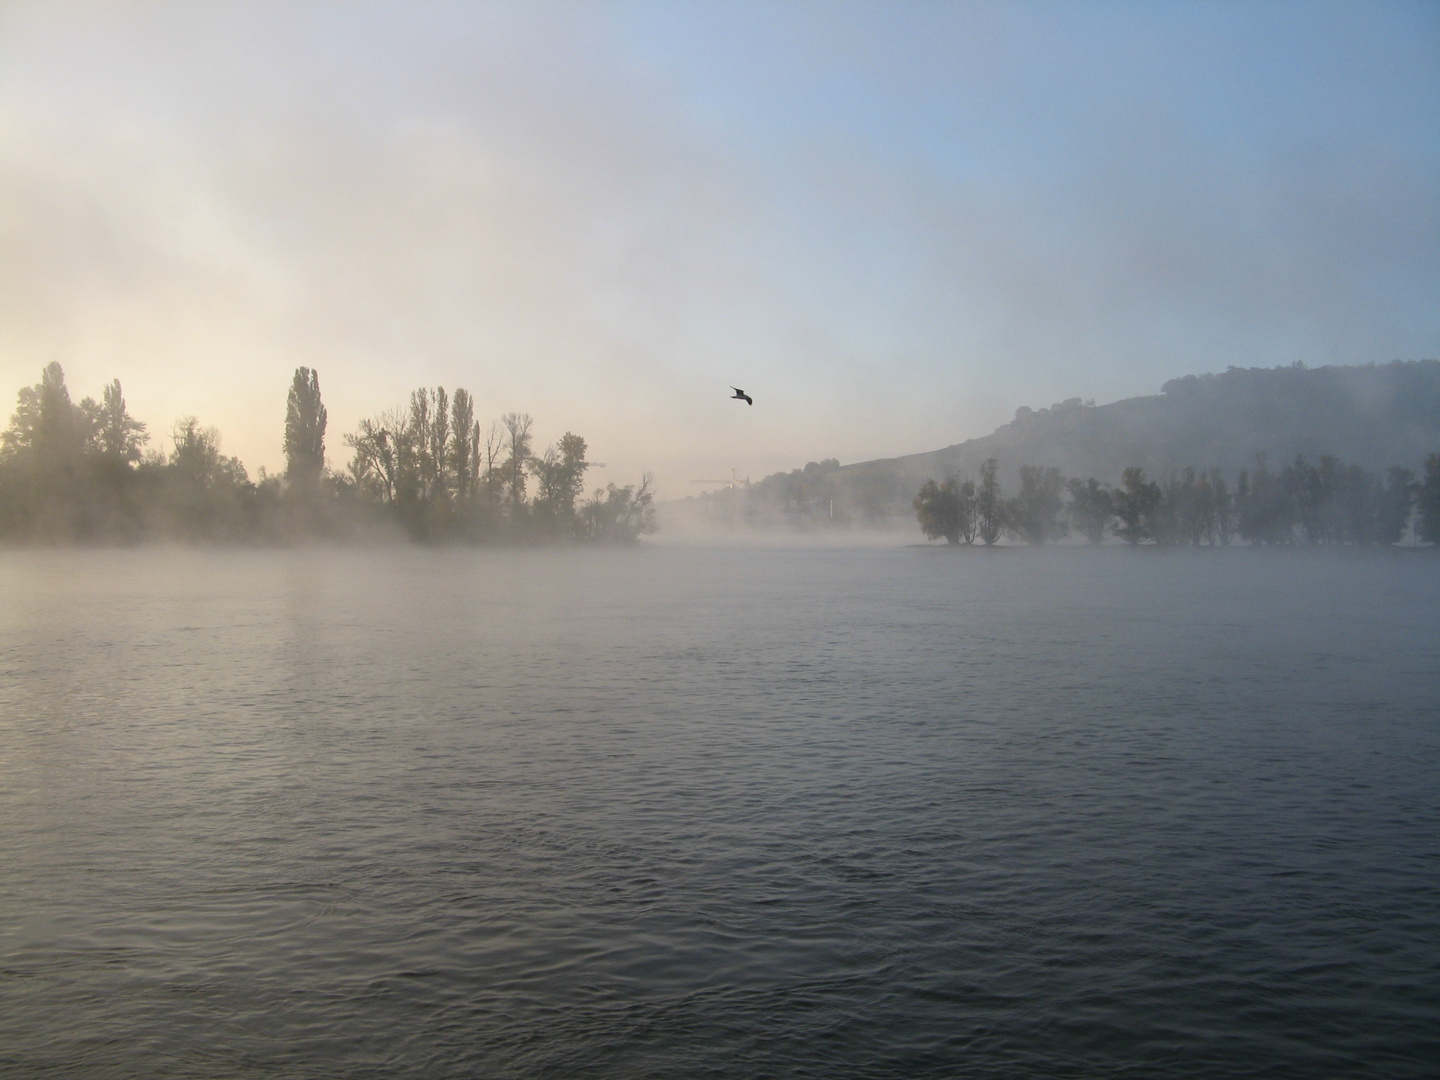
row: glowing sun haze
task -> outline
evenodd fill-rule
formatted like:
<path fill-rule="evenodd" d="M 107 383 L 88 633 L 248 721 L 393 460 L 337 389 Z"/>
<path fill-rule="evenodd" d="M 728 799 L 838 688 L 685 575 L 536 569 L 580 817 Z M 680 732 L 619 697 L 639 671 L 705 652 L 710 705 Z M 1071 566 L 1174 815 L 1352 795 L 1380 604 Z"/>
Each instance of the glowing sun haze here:
<path fill-rule="evenodd" d="M 119 376 L 133 412 L 161 436 L 179 415 L 196 414 L 251 468 L 280 466 L 285 396 L 295 366 L 317 367 L 329 413 L 331 466 L 348 461 L 341 435 L 422 385 L 469 388 L 483 424 L 511 409 L 535 414 L 540 447 L 573 429 L 609 467 L 594 478 L 628 483 L 653 469 L 663 498 L 695 492 L 691 478 L 764 473 L 832 455 L 846 461 L 931 449 L 990 431 L 1018 406 L 1155 392 L 1167 377 L 1230 366 L 1411 360 L 1440 353 L 1440 5 L 1362 4 L 211 4 L 8 4 L 0 8 L 0 390 L 7 419 L 17 390 L 59 359 L 77 399 Z M 754 395 L 754 408 L 729 399 L 731 383 Z"/>

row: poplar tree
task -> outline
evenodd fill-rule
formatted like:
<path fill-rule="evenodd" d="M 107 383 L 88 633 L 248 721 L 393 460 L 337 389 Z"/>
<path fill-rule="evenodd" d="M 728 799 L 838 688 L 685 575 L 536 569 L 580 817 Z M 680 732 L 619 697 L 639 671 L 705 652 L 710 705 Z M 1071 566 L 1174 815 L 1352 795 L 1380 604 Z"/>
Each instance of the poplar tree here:
<path fill-rule="evenodd" d="M 475 486 L 478 433 L 478 426 L 474 420 L 472 397 L 464 388 L 455 389 L 451 404 L 450 444 L 448 452 L 450 469 L 457 497 L 463 500 L 472 494 Z"/>
<path fill-rule="evenodd" d="M 146 426 L 129 415 L 122 392 L 120 381 L 116 379 L 104 387 L 102 404 L 97 411 L 97 424 L 94 439 L 101 453 L 110 459 L 127 463 L 138 461 L 141 455 L 141 446 L 147 441 Z"/>
<path fill-rule="evenodd" d="M 286 477 L 291 483 L 308 490 L 317 490 L 324 465 L 324 439 L 328 413 L 322 404 L 317 372 L 303 366 L 296 370 L 288 396 L 284 446 L 286 458 Z"/>

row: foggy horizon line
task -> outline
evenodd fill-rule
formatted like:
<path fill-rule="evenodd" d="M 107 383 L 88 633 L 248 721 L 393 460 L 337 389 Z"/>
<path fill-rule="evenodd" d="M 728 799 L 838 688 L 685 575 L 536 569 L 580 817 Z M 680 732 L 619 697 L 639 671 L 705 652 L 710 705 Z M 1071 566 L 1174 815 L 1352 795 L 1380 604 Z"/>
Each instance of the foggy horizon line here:
<path fill-rule="evenodd" d="M 1012 418 L 987 431 L 963 437 L 934 450 L 911 450 L 897 454 L 874 456 L 841 462 L 840 467 L 849 468 L 880 462 L 888 462 L 957 448 L 993 435 L 1025 417 L 1043 414 L 1052 409 L 1078 403 L 1087 408 L 1102 409 L 1127 402 L 1162 397 L 1174 386 L 1189 380 L 1209 380 L 1237 372 L 1263 372 L 1349 370 L 1373 369 L 1387 366 L 1437 363 L 1436 357 L 1422 357 L 1417 359 L 1372 360 L 1352 363 L 1308 364 L 1302 360 L 1270 366 L 1256 365 L 1229 365 L 1222 371 L 1189 373 L 1168 378 L 1157 392 L 1131 395 L 1101 402 L 1091 397 L 1073 395 L 1045 406 L 1022 404 L 1015 407 Z M 163 455 L 166 440 L 173 446 L 185 427 L 202 422 L 196 413 L 182 412 L 171 423 L 168 431 L 152 430 L 151 424 L 145 422 L 146 442 L 155 444 L 153 452 Z M 408 403 L 400 402 L 360 416 L 356 422 L 356 432 L 345 432 L 343 439 L 357 433 L 366 422 L 404 410 Z M 338 474 L 349 468 L 349 463 L 339 464 L 338 458 L 327 450 L 325 468 Z M 261 479 L 284 474 L 261 464 L 255 469 Z M 224 433 L 217 425 L 204 424 L 203 429 L 223 443 Z M 669 497 L 678 500 L 704 496 L 716 492 L 701 492 L 694 495 L 678 493 Z M 504 410 L 491 422 L 491 429 L 501 426 L 501 417 L 519 410 Z M 413 392 L 434 390 L 445 391 L 443 384 L 416 388 Z M 730 481 L 721 480 L 693 482 L 728 486 Z M 788 471 L 782 468 L 761 477 L 765 479 Z M 39 384 L 18 388 L 19 397 Z M 591 468 L 606 468 L 605 464 L 592 462 Z M 295 370 L 319 371 L 307 366 Z M 809 463 L 824 459 L 806 457 Z M 10 419 L 12 425 L 16 416 L 12 412 Z M 122 383 L 117 376 L 111 383 Z"/>

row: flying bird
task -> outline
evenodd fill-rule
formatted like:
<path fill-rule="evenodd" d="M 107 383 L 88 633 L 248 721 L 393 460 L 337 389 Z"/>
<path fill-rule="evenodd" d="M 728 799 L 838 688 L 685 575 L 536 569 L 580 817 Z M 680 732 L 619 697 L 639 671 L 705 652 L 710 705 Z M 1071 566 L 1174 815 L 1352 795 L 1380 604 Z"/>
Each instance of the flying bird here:
<path fill-rule="evenodd" d="M 753 405 L 753 399 L 741 389 L 732 386 L 732 388 L 735 392 L 732 396 L 733 399 L 743 400 L 749 405 Z"/>

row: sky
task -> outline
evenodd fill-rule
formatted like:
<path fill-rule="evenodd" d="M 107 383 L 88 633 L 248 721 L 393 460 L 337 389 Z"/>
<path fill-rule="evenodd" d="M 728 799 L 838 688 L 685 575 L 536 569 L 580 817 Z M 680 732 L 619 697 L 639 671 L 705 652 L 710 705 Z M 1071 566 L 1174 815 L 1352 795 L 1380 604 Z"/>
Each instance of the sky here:
<path fill-rule="evenodd" d="M 571 430 L 588 438 L 596 482 L 632 483 L 652 471 L 663 499 L 707 490 L 698 480 L 762 475 L 831 456 L 849 462 L 929 450 L 988 433 L 1020 407 L 1156 393 L 1167 378 L 1240 366 L 1347 364 L 1440 356 L 1440 5 L 1432 3 L 570 3 L 11 3 L 0 4 L 0 396 L 10 397 L 58 360 L 77 399 L 116 377 L 161 450 L 176 418 L 193 414 L 251 469 L 281 470 L 285 397 L 296 366 L 316 368 L 329 414 L 327 452 L 333 469 L 349 462 L 342 435 L 423 385 L 469 389 L 484 425 L 508 411 L 532 413 L 540 448 Z M 754 407 L 728 399 L 733 384 L 753 395 Z"/>

